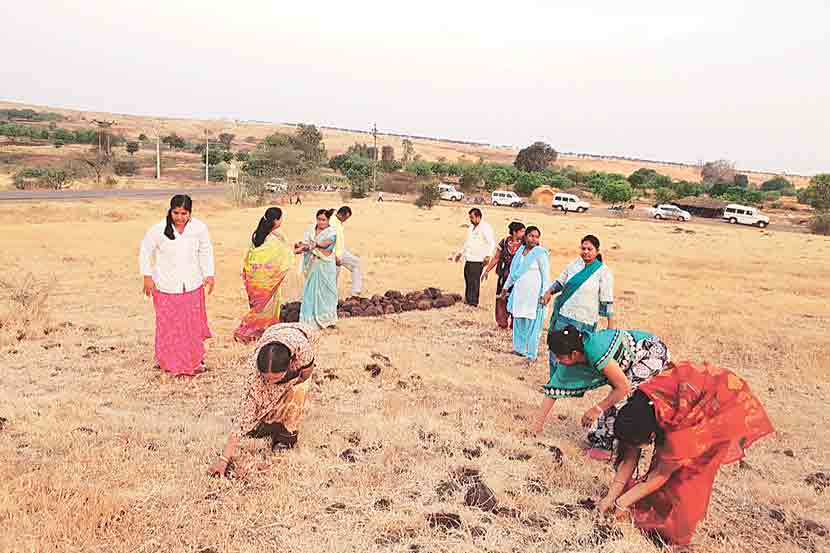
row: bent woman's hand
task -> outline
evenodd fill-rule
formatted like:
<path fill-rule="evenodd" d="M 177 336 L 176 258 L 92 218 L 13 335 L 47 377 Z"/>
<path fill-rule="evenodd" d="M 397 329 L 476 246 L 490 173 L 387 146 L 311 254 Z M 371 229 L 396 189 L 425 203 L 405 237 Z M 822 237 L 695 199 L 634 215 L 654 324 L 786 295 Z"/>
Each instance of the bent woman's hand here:
<path fill-rule="evenodd" d="M 220 477 L 224 476 L 226 470 L 228 465 L 221 458 L 217 458 L 211 465 L 208 471 L 208 475 L 214 477 Z"/>
<path fill-rule="evenodd" d="M 152 297 L 155 290 L 154 282 L 151 276 L 143 276 L 143 293 L 148 297 Z"/>
<path fill-rule="evenodd" d="M 215 286 L 215 277 L 211 276 L 204 278 L 204 283 L 208 295 L 212 294 L 213 291 Z"/>

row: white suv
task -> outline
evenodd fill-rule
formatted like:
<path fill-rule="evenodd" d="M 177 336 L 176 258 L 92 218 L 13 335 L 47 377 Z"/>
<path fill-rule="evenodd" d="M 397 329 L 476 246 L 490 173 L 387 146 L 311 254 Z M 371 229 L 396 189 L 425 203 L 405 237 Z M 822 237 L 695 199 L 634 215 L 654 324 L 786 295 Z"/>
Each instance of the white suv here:
<path fill-rule="evenodd" d="M 576 195 L 565 193 L 556 193 L 553 200 L 552 206 L 554 209 L 558 209 L 564 212 L 572 211 L 574 212 L 581 213 L 587 211 L 590 207 L 590 203 L 580 200 Z"/>
<path fill-rule="evenodd" d="M 728 204 L 724 210 L 722 218 L 733 224 L 737 224 L 754 225 L 764 229 L 769 223 L 769 217 L 760 214 L 756 208 L 737 204 Z"/>
<path fill-rule="evenodd" d="M 465 195 L 456 189 L 454 185 L 450 184 L 440 184 L 438 188 L 439 190 L 439 197 L 444 200 L 455 201 L 461 201 Z"/>
<path fill-rule="evenodd" d="M 656 219 L 670 219 L 680 221 L 688 221 L 691 219 L 691 215 L 688 211 L 683 210 L 676 206 L 669 204 L 662 204 L 654 208 L 649 209 L 650 215 Z"/>
<path fill-rule="evenodd" d="M 494 191 L 491 196 L 492 206 L 503 206 L 520 207 L 524 205 L 526 202 L 513 191 Z"/>

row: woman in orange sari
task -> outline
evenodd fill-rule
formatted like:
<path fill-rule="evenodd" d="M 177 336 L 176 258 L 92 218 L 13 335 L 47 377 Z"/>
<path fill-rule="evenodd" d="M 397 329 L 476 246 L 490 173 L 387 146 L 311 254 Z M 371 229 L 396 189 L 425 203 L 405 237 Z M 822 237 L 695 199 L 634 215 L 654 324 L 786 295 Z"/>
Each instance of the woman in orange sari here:
<path fill-rule="evenodd" d="M 259 339 L 267 328 L 279 322 L 282 299 L 280 288 L 293 263 L 294 256 L 292 249 L 279 231 L 282 221 L 282 212 L 280 208 L 272 207 L 266 210 L 252 236 L 252 243 L 245 257 L 242 275 L 249 301 L 250 310 L 243 318 L 239 326 L 234 333 L 235 340 L 246 343 Z"/>
<path fill-rule="evenodd" d="M 677 546 L 689 546 L 698 524 L 706 514 L 715 477 L 721 465 L 732 463 L 743 458 L 745 449 L 774 430 L 761 403 L 750 391 L 746 382 L 730 371 L 706 364 L 698 366 L 685 362 L 669 368 L 641 385 L 626 405 L 619 410 L 614 427 L 614 433 L 619 442 L 617 471 L 607 496 L 597 505 L 600 511 L 620 519 L 630 518 L 635 526 L 644 531 L 657 535 L 666 543 Z M 636 480 L 632 479 L 638 464 L 642 446 L 653 441 L 655 445 L 650 469 L 644 477 Z"/>

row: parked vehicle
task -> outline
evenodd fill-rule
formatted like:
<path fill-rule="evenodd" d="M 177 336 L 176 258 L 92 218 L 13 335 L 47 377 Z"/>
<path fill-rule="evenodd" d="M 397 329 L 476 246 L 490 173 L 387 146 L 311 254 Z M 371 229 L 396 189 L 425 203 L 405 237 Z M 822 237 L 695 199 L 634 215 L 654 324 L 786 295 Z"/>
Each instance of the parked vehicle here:
<path fill-rule="evenodd" d="M 564 212 L 572 211 L 574 212 L 581 213 L 590 209 L 590 205 L 588 202 L 580 200 L 576 195 L 565 193 L 557 193 L 554 197 L 552 205 L 553 209 L 558 209 Z"/>
<path fill-rule="evenodd" d="M 661 204 L 654 208 L 649 208 L 648 213 L 656 219 L 662 219 L 682 221 L 689 221 L 691 218 L 691 214 L 687 211 L 683 210 L 676 206 L 669 204 Z"/>
<path fill-rule="evenodd" d="M 769 217 L 761 214 L 755 207 L 745 206 L 738 204 L 730 204 L 725 207 L 723 215 L 723 219 L 732 224 L 741 224 L 757 226 L 764 229 L 769 223 Z"/>
<path fill-rule="evenodd" d="M 266 191 L 274 193 L 283 192 L 288 192 L 288 186 L 287 182 L 283 179 L 275 179 L 274 181 L 270 181 L 265 184 L 264 187 Z"/>
<path fill-rule="evenodd" d="M 454 185 L 450 184 L 440 184 L 438 188 L 439 190 L 439 195 L 440 199 L 444 200 L 455 201 L 460 201 L 464 198 L 464 194 L 460 191 L 456 189 Z"/>
<path fill-rule="evenodd" d="M 525 205 L 525 201 L 513 191 L 494 191 L 491 196 L 492 206 L 503 206 L 520 207 Z"/>

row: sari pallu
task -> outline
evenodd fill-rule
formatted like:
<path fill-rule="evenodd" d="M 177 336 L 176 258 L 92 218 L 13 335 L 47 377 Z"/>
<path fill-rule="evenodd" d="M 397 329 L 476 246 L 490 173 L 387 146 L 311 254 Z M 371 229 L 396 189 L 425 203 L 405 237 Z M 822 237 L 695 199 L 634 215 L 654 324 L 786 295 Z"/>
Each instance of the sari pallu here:
<path fill-rule="evenodd" d="M 524 256 L 525 246 L 521 246 L 513 258 L 505 287 L 512 288 L 506 309 L 513 315 L 513 348 L 515 352 L 531 360 L 535 359 L 538 353 L 539 339 L 544 323 L 546 306 L 540 303 L 540 298 L 549 285 L 549 252 L 541 246 L 537 246 Z M 538 277 L 534 274 L 530 271 L 538 272 Z"/>
<path fill-rule="evenodd" d="M 698 366 L 685 362 L 670 368 L 639 387 L 653 403 L 658 424 L 664 433 L 663 442 L 656 445 L 651 468 L 660 464 L 676 470 L 664 486 L 631 506 L 632 522 L 640 529 L 657 533 L 666 541 L 675 545 L 689 545 L 698 524 L 706 515 L 714 481 L 721 465 L 735 462 L 743 458 L 745 450 L 757 440 L 775 431 L 761 403 L 751 392 L 746 382 L 730 371 L 706 364 Z M 632 481 L 628 483 L 629 488 L 637 483 Z"/>
<path fill-rule="evenodd" d="M 303 272 L 305 279 L 299 321 L 311 325 L 316 328 L 324 328 L 334 326 L 337 321 L 337 300 L 338 302 L 336 259 L 333 253 L 335 248 L 336 240 L 336 230 L 330 226 L 317 234 L 315 226 L 305 232 L 305 241 L 312 244 L 312 250 L 305 253 L 303 259 Z M 330 255 L 323 254 L 315 245 L 331 241 L 330 245 L 323 249 Z"/>
<path fill-rule="evenodd" d="M 257 340 L 268 327 L 279 322 L 282 299 L 280 288 L 292 264 L 293 252 L 282 236 L 269 234 L 264 243 L 258 247 L 251 245 L 245 257 L 242 276 L 249 301 L 250 310 L 243 318 L 239 326 L 234 333 L 234 338 L 242 343 Z"/>

